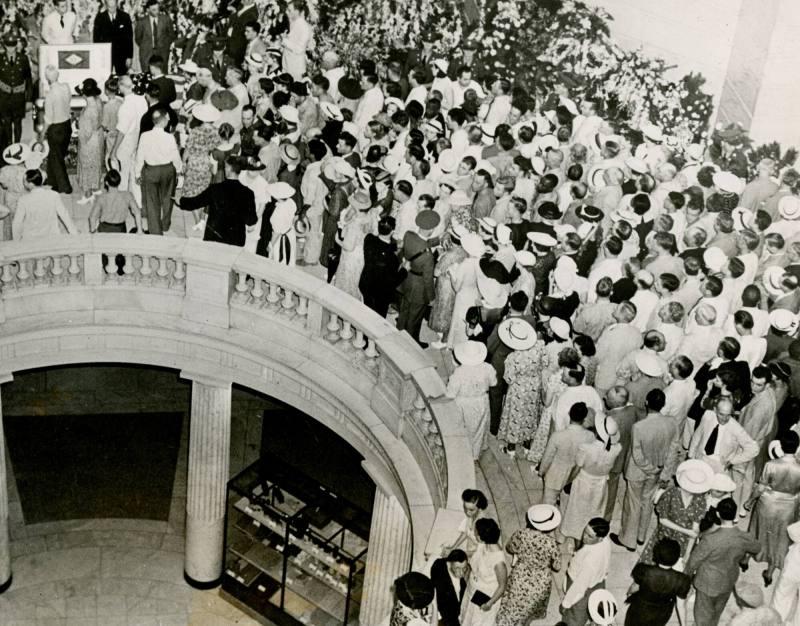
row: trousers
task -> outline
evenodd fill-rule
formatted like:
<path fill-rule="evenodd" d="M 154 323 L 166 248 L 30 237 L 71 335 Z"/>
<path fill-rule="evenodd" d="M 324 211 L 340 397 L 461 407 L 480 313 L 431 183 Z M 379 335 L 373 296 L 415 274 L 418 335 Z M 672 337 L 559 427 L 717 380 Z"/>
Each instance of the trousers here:
<path fill-rule="evenodd" d="M 658 485 L 659 475 L 655 474 L 642 481 L 627 481 L 627 486 L 623 502 L 622 525 L 619 537 L 621 542 L 626 546 L 632 548 L 636 547 L 637 541 L 644 542 L 650 521 L 653 508 L 652 499 Z"/>
<path fill-rule="evenodd" d="M 71 122 L 68 120 L 63 122 L 52 124 L 47 128 L 46 137 L 49 149 L 46 165 L 48 184 L 59 193 L 72 194 L 72 189 L 66 168 L 66 158 L 72 134 Z"/>
<path fill-rule="evenodd" d="M 144 212 L 148 222 L 148 233 L 160 235 L 171 227 L 172 199 L 176 182 L 176 171 L 174 165 L 170 163 L 162 165 L 153 166 L 145 164 L 142 171 L 141 182 L 143 206 Z"/>
<path fill-rule="evenodd" d="M 695 624 L 705 626 L 717 626 L 730 596 L 732 592 L 729 592 L 713 596 L 708 595 L 696 589 L 696 595 L 694 609 L 693 613 Z"/>
<path fill-rule="evenodd" d="M 423 301 L 416 301 L 405 297 L 401 297 L 397 326 L 397 330 L 406 330 L 415 341 L 419 342 L 419 338 L 422 324 L 427 306 L 427 303 Z"/>
<path fill-rule="evenodd" d="M 608 520 L 612 520 L 614 509 L 616 504 L 619 484 L 621 474 L 618 472 L 613 472 L 608 474 L 607 483 L 607 487 L 608 493 L 607 500 L 603 517 Z"/>

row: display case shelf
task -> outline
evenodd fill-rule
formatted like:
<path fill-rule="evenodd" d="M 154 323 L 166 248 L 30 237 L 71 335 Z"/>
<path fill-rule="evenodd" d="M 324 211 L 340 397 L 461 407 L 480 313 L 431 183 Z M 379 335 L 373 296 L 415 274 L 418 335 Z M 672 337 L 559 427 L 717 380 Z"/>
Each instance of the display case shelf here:
<path fill-rule="evenodd" d="M 281 479 L 281 472 L 271 473 L 262 461 L 249 467 L 230 481 L 224 593 L 249 608 L 249 612 L 276 622 L 275 610 L 284 614 L 277 624 L 357 624 L 358 620 L 368 545 L 367 539 L 348 529 L 346 523 L 360 512 L 348 509 L 349 505 L 326 491 L 309 493 L 308 486 Z M 364 529 L 362 518 L 355 527 Z"/>

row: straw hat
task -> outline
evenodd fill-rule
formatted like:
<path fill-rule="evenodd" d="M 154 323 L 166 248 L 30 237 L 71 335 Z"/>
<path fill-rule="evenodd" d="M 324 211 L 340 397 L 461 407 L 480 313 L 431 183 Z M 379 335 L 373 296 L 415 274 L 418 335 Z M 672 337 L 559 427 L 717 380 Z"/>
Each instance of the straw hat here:
<path fill-rule="evenodd" d="M 618 609 L 617 602 L 612 593 L 606 589 L 597 589 L 590 594 L 588 601 L 588 608 L 590 617 L 594 623 L 600 626 L 609 626 L 614 624 Z"/>
<path fill-rule="evenodd" d="M 470 257 L 479 258 L 482 256 L 485 250 L 485 246 L 480 236 L 475 233 L 469 232 L 461 236 L 461 246 Z"/>
<path fill-rule="evenodd" d="M 721 472 L 714 474 L 710 484 L 710 490 L 731 493 L 737 488 L 733 480 L 726 474 Z"/>
<path fill-rule="evenodd" d="M 498 336 L 505 345 L 514 350 L 526 350 L 531 348 L 536 343 L 537 339 L 536 331 L 530 323 L 521 318 L 515 317 L 511 317 L 502 321 L 498 328 Z"/>
<path fill-rule="evenodd" d="M 778 203 L 778 209 L 780 216 L 787 220 L 795 220 L 800 218 L 800 198 L 792 195 L 787 195 L 780 199 Z"/>
<path fill-rule="evenodd" d="M 763 272 L 762 283 L 769 295 L 775 298 L 783 296 L 784 292 L 782 285 L 782 280 L 786 272 L 782 266 L 770 266 Z"/>
<path fill-rule="evenodd" d="M 737 231 L 741 231 L 752 227 L 754 217 L 754 213 L 749 209 L 742 207 L 737 207 L 731 212 L 734 224 L 734 229 Z"/>
<path fill-rule="evenodd" d="M 621 438 L 617 423 L 612 417 L 609 417 L 600 412 L 596 412 L 594 419 L 594 426 L 597 434 L 603 442 L 608 443 L 610 438 L 612 444 L 620 443 Z"/>
<path fill-rule="evenodd" d="M 205 123 L 216 123 L 220 118 L 220 110 L 209 104 L 199 104 L 192 108 L 192 116 L 199 121 Z"/>
<path fill-rule="evenodd" d="M 455 151 L 450 148 L 447 148 L 440 153 L 437 162 L 440 170 L 446 174 L 452 173 L 457 169 L 459 161 L 458 156 Z"/>
<path fill-rule="evenodd" d="M 292 227 L 296 211 L 296 206 L 293 200 L 289 199 L 285 199 L 277 202 L 272 215 L 270 218 L 270 222 L 276 234 L 286 234 Z"/>
<path fill-rule="evenodd" d="M 712 246 L 703 251 L 703 261 L 707 268 L 714 272 L 719 272 L 726 265 L 729 260 L 727 256 L 719 247 Z"/>
<path fill-rule="evenodd" d="M 539 504 L 529 507 L 526 516 L 528 521 L 532 527 L 543 532 L 547 532 L 556 528 L 559 526 L 562 518 L 560 511 L 557 507 L 547 504 Z"/>
<path fill-rule="evenodd" d="M 457 361 L 463 365 L 476 365 L 484 362 L 487 354 L 487 348 L 484 343 L 476 341 L 465 341 L 454 346 L 453 352 Z"/>
<path fill-rule="evenodd" d="M 779 331 L 788 333 L 789 335 L 793 335 L 797 330 L 800 323 L 800 318 L 791 311 L 787 309 L 775 309 L 769 313 L 769 317 L 770 325 Z"/>
<path fill-rule="evenodd" d="M 745 185 L 744 181 L 732 173 L 725 171 L 715 172 L 712 178 L 714 184 L 721 192 L 725 193 L 740 194 L 743 190 Z"/>
<path fill-rule="evenodd" d="M 740 603 L 752 608 L 757 608 L 762 606 L 764 602 L 764 597 L 763 592 L 758 586 L 740 579 L 735 585 L 734 592 Z"/>
<path fill-rule="evenodd" d="M 695 459 L 690 459 L 681 463 L 676 470 L 676 478 L 679 486 L 690 493 L 695 494 L 699 494 L 706 493 L 711 487 L 714 475 L 714 471 L 708 464 L 703 461 Z"/>
<path fill-rule="evenodd" d="M 9 165 L 20 165 L 24 163 L 30 152 L 29 146 L 21 143 L 15 143 L 8 146 L 2 153 L 3 160 Z"/>
<path fill-rule="evenodd" d="M 292 186 L 285 182 L 275 182 L 267 185 L 267 191 L 272 198 L 278 200 L 285 200 L 290 198 L 295 195 L 295 190 Z"/>
<path fill-rule="evenodd" d="M 783 457 L 784 453 L 781 447 L 779 440 L 772 440 L 768 445 L 768 455 L 771 460 L 775 460 Z"/>
<path fill-rule="evenodd" d="M 653 377 L 663 376 L 664 373 L 663 360 L 651 352 L 639 351 L 635 357 L 635 365 L 645 375 Z"/>
<path fill-rule="evenodd" d="M 558 317 L 551 317 L 548 321 L 548 326 L 553 334 L 561 339 L 566 340 L 570 338 L 570 326 L 568 321 Z"/>
<path fill-rule="evenodd" d="M 661 142 L 664 138 L 663 131 L 657 126 L 651 123 L 647 123 L 642 126 L 641 130 L 644 136 L 653 141 L 657 142 Z"/>
<path fill-rule="evenodd" d="M 331 119 L 338 121 L 343 121 L 344 119 L 343 115 L 340 108 L 332 102 L 320 102 L 319 106 L 322 111 L 324 115 Z"/>

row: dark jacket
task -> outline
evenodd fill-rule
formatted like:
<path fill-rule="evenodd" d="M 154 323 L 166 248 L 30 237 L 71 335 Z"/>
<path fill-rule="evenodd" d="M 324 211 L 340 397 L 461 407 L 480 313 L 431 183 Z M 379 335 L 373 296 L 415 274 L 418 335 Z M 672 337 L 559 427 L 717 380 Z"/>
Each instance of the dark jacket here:
<path fill-rule="evenodd" d="M 443 557 L 435 560 L 431 568 L 431 580 L 435 589 L 437 608 L 441 616 L 440 625 L 445 626 L 459 626 L 459 619 L 462 601 L 466 586 L 466 581 L 461 578 L 459 589 L 455 589 L 447 567 L 447 562 Z"/>
<path fill-rule="evenodd" d="M 244 59 L 247 45 L 247 41 L 245 37 L 245 27 L 248 22 L 254 21 L 258 21 L 259 15 L 257 7 L 254 4 L 242 13 L 232 13 L 229 19 L 229 30 L 230 34 L 228 40 L 227 53 L 233 58 L 237 65 L 241 65 Z"/>
<path fill-rule="evenodd" d="M 163 75 L 156 78 L 151 78 L 149 83 L 158 85 L 160 94 L 158 102 L 163 105 L 169 105 L 177 99 L 176 88 L 174 81 L 165 75 Z"/>
<path fill-rule="evenodd" d="M 134 36 L 139 48 L 140 65 L 143 71 L 147 70 L 150 57 L 157 54 L 163 58 L 168 63 L 170 47 L 175 39 L 175 31 L 171 19 L 165 13 L 160 13 L 157 17 L 157 26 L 155 37 L 156 46 L 153 45 L 154 40 L 152 28 L 152 18 L 148 15 L 141 18 L 135 25 Z"/>
<path fill-rule="evenodd" d="M 125 69 L 125 63 L 127 59 L 132 59 L 134 50 L 133 41 L 133 27 L 131 19 L 128 13 L 118 9 L 112 22 L 108 11 L 102 11 L 97 14 L 93 27 L 93 43 L 110 43 L 112 51 L 112 64 L 117 74 Z"/>
<path fill-rule="evenodd" d="M 180 208 L 184 210 L 194 210 L 207 207 L 208 212 L 204 236 L 204 240 L 218 242 L 238 246 L 244 246 L 246 235 L 246 227 L 255 225 L 258 220 L 253 192 L 237 180 L 228 179 L 220 183 L 213 184 L 197 196 L 180 198 Z"/>
<path fill-rule="evenodd" d="M 430 303 L 435 298 L 434 280 L 433 273 L 435 264 L 433 255 L 428 246 L 428 241 L 419 236 L 416 232 L 410 231 L 404 234 L 403 247 L 403 258 L 408 261 L 410 266 L 405 280 L 400 287 L 400 291 L 408 301 Z"/>

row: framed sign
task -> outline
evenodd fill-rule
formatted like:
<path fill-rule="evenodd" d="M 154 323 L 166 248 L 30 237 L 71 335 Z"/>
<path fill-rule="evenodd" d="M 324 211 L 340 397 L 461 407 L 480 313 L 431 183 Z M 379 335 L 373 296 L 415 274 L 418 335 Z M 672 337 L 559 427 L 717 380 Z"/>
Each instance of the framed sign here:
<path fill-rule="evenodd" d="M 76 86 L 80 86 L 85 78 L 94 78 L 102 90 L 105 82 L 112 72 L 111 43 L 83 43 L 81 44 L 55 45 L 41 45 L 39 51 L 40 97 L 44 97 L 48 90 L 48 86 L 45 74 L 45 68 L 50 64 L 59 70 L 59 80 L 69 85 L 74 95 Z"/>

